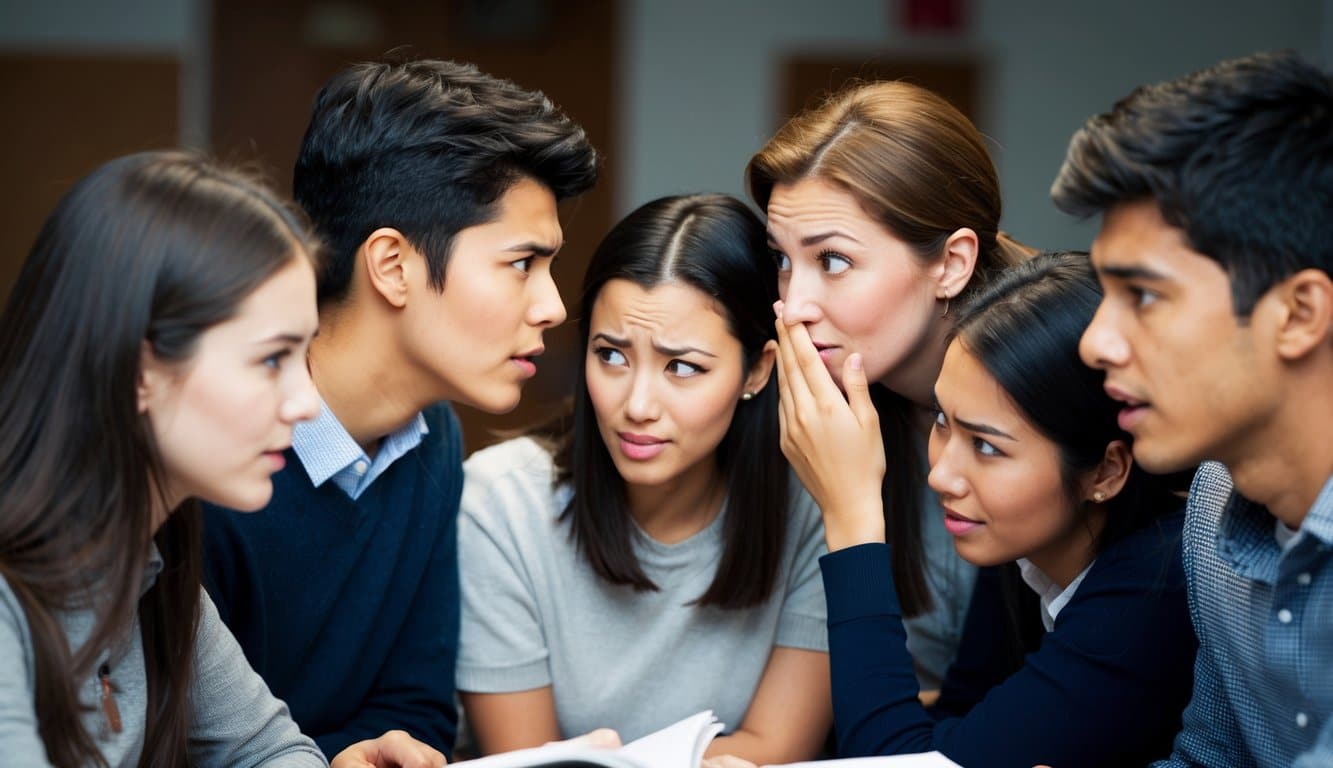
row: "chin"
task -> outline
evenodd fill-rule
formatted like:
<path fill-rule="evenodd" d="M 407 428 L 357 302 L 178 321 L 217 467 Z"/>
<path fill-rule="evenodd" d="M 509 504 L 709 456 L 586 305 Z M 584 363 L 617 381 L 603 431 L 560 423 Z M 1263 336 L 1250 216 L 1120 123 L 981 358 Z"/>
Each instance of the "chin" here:
<path fill-rule="evenodd" d="M 1133 456 L 1136 463 L 1143 469 L 1152 474 L 1168 474 L 1196 466 L 1208 457 L 1197 456 L 1193 453 L 1162 445 L 1149 438 L 1136 438 L 1133 447 Z"/>

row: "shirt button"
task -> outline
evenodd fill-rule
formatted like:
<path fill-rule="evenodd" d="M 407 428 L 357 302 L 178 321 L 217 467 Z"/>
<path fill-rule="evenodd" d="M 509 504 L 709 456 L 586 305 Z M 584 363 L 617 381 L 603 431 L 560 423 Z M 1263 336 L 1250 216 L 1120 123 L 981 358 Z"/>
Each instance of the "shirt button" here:
<path fill-rule="evenodd" d="M 357 460 L 353 467 L 355 473 L 359 475 L 364 475 L 369 467 L 364 460 Z"/>
<path fill-rule="evenodd" d="M 1282 609 L 1278 611 L 1277 617 L 1280 623 L 1285 624 L 1289 624 L 1293 619 L 1293 615 L 1289 609 Z"/>
<path fill-rule="evenodd" d="M 1308 716 L 1304 712 L 1299 712 L 1296 716 L 1295 720 L 1298 727 L 1303 728 L 1307 727 L 1309 720 Z"/>
<path fill-rule="evenodd" d="M 1310 585 L 1312 581 L 1312 577 L 1310 573 L 1306 572 L 1298 575 L 1297 578 L 1297 582 L 1299 585 L 1306 586 Z"/>

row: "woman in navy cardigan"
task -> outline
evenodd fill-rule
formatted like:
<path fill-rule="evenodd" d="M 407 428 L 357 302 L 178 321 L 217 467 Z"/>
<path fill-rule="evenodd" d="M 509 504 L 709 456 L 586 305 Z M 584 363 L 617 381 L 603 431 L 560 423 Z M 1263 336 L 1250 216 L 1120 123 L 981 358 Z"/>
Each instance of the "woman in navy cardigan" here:
<path fill-rule="evenodd" d="M 945 525 L 962 557 L 984 568 L 958 655 L 934 708 L 920 702 L 889 565 L 878 490 L 885 463 L 874 413 L 856 355 L 846 361 L 846 403 L 803 329 L 779 319 L 781 401 L 784 450 L 823 511 L 830 554 L 820 559 L 827 598 L 835 721 L 840 753 L 847 756 L 940 751 L 963 766 L 1138 766 L 1168 753 L 1191 689 L 1195 647 L 1180 559 L 1181 499 L 1170 491 L 1176 478 L 1153 478 L 1133 466 L 1129 436 L 1118 427 L 1118 405 L 1102 390 L 1102 375 L 1079 362 L 1078 341 L 1097 308 L 1101 293 L 1086 254 L 1046 254 L 1011 269 L 959 313 L 936 387 L 937 407 L 929 426 L 930 486 L 942 496 Z M 1027 613 L 1013 611 L 1027 596 Z M 1020 631 L 1038 621 L 1036 633 Z"/>

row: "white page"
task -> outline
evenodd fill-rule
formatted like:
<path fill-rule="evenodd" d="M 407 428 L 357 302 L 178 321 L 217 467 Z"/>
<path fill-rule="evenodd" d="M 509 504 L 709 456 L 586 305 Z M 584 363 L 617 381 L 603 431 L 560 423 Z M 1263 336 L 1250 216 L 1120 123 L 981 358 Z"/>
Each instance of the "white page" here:
<path fill-rule="evenodd" d="M 880 757 L 845 758 L 823 761 L 793 763 L 780 766 L 765 766 L 765 768 L 963 768 L 937 751 L 933 752 Z"/>
<path fill-rule="evenodd" d="M 706 710 L 632 742 L 618 750 L 618 754 L 645 768 L 697 768 L 708 743 L 723 730 L 724 725 L 716 721 L 711 710 Z"/>

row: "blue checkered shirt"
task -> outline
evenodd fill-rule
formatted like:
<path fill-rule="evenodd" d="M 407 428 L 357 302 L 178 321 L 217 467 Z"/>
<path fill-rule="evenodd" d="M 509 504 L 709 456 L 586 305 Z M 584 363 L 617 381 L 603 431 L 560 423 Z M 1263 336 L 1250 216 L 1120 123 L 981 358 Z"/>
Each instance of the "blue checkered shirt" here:
<path fill-rule="evenodd" d="M 382 439 L 373 461 L 361 448 L 322 399 L 320 413 L 314 420 L 296 423 L 294 430 L 292 446 L 314 486 L 318 487 L 330 479 L 353 500 L 357 499 L 394 461 L 420 444 L 422 436 L 430 432 L 422 414 L 418 413 L 415 419 Z"/>
<path fill-rule="evenodd" d="M 1276 520 L 1264 507 L 1235 494 L 1230 476 L 1220 464 L 1203 464 L 1193 482 L 1187 507 L 1183 556 L 1193 622 L 1200 641 L 1195 670 L 1194 690 L 1171 758 L 1156 767 L 1194 766 L 1330 768 L 1333 763 L 1333 567 L 1329 559 L 1333 539 L 1333 477 L 1326 482 L 1293 541 L 1284 549 L 1275 538 Z"/>

